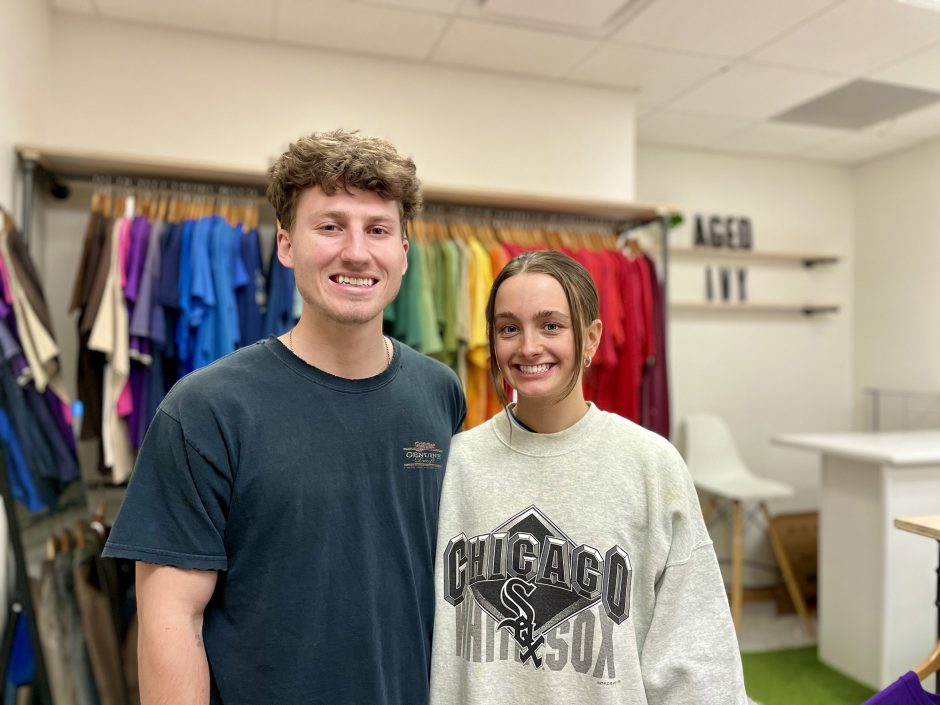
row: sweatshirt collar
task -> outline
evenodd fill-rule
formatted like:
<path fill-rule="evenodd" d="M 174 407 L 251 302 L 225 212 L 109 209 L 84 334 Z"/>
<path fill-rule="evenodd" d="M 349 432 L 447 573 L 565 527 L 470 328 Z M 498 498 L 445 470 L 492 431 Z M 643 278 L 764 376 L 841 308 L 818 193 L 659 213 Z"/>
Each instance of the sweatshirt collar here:
<path fill-rule="evenodd" d="M 560 432 L 547 434 L 531 432 L 511 421 L 508 412 L 502 412 L 492 418 L 492 429 L 501 443 L 512 450 L 525 455 L 546 457 L 562 455 L 584 447 L 599 432 L 605 414 L 592 403 L 588 402 L 589 407 L 587 413 L 572 426 Z"/>

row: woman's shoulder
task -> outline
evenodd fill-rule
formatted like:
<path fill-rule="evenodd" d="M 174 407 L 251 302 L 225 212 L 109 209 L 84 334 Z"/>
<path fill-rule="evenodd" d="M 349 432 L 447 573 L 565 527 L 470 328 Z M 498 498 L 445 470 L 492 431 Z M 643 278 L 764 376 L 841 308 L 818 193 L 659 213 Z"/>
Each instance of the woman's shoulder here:
<path fill-rule="evenodd" d="M 602 422 L 609 425 L 606 430 L 610 435 L 633 445 L 645 448 L 651 452 L 666 453 L 675 452 L 675 448 L 668 439 L 653 431 L 648 429 L 633 421 L 612 412 L 599 410 L 599 414 L 602 418 Z"/>

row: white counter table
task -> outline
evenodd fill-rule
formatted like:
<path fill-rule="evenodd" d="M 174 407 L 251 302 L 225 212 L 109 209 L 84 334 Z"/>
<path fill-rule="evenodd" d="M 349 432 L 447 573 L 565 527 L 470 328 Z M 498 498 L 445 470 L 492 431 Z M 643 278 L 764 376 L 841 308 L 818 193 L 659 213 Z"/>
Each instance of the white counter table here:
<path fill-rule="evenodd" d="M 880 690 L 917 665 L 936 643 L 935 622 L 929 611 L 935 598 L 935 545 L 894 529 L 895 517 L 940 514 L 940 432 L 918 432 L 777 435 L 773 440 L 778 445 L 820 452 L 823 456 L 819 540 L 818 626 L 819 656 L 825 663 L 859 681 Z"/>

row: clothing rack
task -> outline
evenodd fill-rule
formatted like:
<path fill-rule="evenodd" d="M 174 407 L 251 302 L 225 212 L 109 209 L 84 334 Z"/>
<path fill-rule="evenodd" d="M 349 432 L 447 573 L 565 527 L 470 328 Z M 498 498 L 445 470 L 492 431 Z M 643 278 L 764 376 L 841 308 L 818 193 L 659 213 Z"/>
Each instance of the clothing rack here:
<path fill-rule="evenodd" d="M 53 195 L 62 198 L 62 179 L 90 182 L 103 188 L 153 190 L 181 185 L 184 191 L 200 196 L 261 198 L 269 182 L 268 171 L 239 165 L 214 164 L 116 153 L 87 151 L 43 145 L 17 145 L 16 150 L 23 180 L 23 234 L 28 246 L 35 188 L 41 182 L 47 183 Z M 463 189 L 424 183 L 424 218 L 449 220 L 458 218 L 494 224 L 566 229 L 575 233 L 582 228 L 607 229 L 618 236 L 618 247 L 625 250 L 637 228 L 652 226 L 659 239 L 658 256 L 663 302 L 668 301 L 669 275 L 669 230 L 679 210 L 676 206 L 604 199 L 556 197 L 530 193 Z M 668 325 L 664 325 L 665 345 L 668 351 Z M 664 306 L 664 324 L 667 314 Z"/>

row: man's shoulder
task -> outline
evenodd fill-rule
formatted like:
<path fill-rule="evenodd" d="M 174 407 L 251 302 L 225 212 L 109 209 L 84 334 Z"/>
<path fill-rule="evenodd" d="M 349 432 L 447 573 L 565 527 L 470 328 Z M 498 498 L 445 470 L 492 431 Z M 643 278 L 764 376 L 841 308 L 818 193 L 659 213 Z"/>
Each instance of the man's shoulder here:
<path fill-rule="evenodd" d="M 449 367 L 443 363 L 419 352 L 401 341 L 396 341 L 402 356 L 401 362 L 403 369 L 421 376 L 426 379 L 443 384 L 460 384 L 455 372 Z"/>
<path fill-rule="evenodd" d="M 265 366 L 274 363 L 276 359 L 267 348 L 267 341 L 263 340 L 239 349 L 224 356 L 204 367 L 189 373 L 176 382 L 165 398 L 163 406 L 170 408 L 216 396 L 229 392 L 240 394 L 245 391 L 245 387 L 260 383 L 259 374 Z"/>

